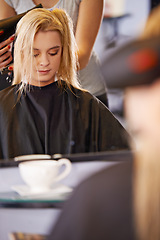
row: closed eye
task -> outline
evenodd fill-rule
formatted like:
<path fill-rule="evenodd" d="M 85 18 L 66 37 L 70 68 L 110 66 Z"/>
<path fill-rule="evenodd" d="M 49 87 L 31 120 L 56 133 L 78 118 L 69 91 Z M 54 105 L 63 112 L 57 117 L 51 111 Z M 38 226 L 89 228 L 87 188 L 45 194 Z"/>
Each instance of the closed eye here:
<path fill-rule="evenodd" d="M 57 51 L 53 53 L 49 53 L 49 55 L 54 56 L 58 54 L 58 49 Z"/>
<path fill-rule="evenodd" d="M 35 54 L 32 56 L 36 57 L 40 54 Z"/>

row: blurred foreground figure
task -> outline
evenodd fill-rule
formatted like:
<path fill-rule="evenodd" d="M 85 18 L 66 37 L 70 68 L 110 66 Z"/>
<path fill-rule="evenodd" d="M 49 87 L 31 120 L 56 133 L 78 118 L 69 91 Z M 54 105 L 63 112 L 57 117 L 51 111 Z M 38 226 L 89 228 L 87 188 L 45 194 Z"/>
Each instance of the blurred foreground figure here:
<path fill-rule="evenodd" d="M 127 75 L 116 75 L 115 71 L 112 76 L 116 81 L 113 86 L 120 86 L 126 89 L 125 98 L 125 112 L 129 129 L 134 136 L 134 140 L 131 144 L 134 150 L 133 160 L 119 163 L 92 176 L 81 184 L 74 192 L 72 197 L 67 203 L 63 211 L 48 240 L 86 240 L 90 239 L 97 240 L 107 240 L 105 239 L 116 240 L 132 239 L 139 240 L 160 240 L 160 215 L 159 213 L 160 203 L 160 113 L 160 77 L 159 59 L 152 65 L 145 65 L 148 61 L 150 64 L 150 54 L 146 55 L 146 49 L 150 52 L 160 56 L 160 41 L 155 38 L 153 47 L 152 41 L 140 40 L 132 43 L 132 49 L 128 49 L 130 45 L 118 52 L 115 61 L 117 61 L 117 56 L 122 57 L 119 66 L 127 65 L 129 57 L 136 56 L 136 60 L 140 61 L 142 56 L 146 56 L 143 71 L 137 72 L 134 81 L 131 70 L 129 67 L 122 71 Z M 149 72 L 146 83 L 144 79 Z M 114 55 L 111 60 L 114 62 Z"/>

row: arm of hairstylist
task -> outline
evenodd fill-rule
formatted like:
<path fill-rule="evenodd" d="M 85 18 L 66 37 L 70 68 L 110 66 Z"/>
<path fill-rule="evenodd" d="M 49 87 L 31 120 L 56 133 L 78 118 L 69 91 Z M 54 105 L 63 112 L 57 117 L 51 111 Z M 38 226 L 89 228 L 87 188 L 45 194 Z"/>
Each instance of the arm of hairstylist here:
<path fill-rule="evenodd" d="M 101 24 L 103 13 L 103 0 L 83 0 L 80 5 L 78 19 L 75 36 L 77 45 L 79 50 L 78 51 L 78 56 L 80 68 L 81 69 L 85 68 L 88 63 L 97 35 Z"/>

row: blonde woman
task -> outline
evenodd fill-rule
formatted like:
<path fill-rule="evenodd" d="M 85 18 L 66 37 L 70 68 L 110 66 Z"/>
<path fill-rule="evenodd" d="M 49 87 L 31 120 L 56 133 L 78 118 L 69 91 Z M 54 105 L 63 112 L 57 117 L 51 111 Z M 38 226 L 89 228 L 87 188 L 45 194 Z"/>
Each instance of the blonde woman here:
<path fill-rule="evenodd" d="M 73 22 L 74 28 L 74 32 L 78 49 L 77 53 L 78 53 L 79 68 L 78 75 L 79 78 L 83 87 L 89 91 L 89 92 L 97 97 L 101 100 L 107 105 L 106 87 L 101 72 L 98 58 L 96 54 L 93 49 L 94 43 L 99 30 L 103 14 L 103 4 L 104 0 L 54 0 L 16 0 L 0 0 L 0 19 L 6 18 L 20 14 L 27 11 L 32 8 L 41 3 L 45 9 L 52 10 L 58 8 L 65 9 L 70 16 Z M 10 62 L 12 58 L 9 49 L 5 46 L 10 43 L 14 39 L 10 38 L 5 42 L 0 43 L 0 68 L 5 66 Z"/>
<path fill-rule="evenodd" d="M 76 58 L 76 46 L 73 31 L 72 21 L 69 16 L 64 10 L 56 9 L 52 11 L 44 9 L 37 9 L 29 12 L 18 23 L 16 34 L 15 50 L 14 54 L 15 58 L 14 75 L 13 85 L 5 89 L 0 92 L 0 158 L 11 158 L 18 155 L 38 153 L 52 154 L 57 153 L 66 153 L 89 152 L 111 150 L 128 148 L 127 140 L 124 137 L 127 133 L 110 111 L 99 101 L 89 93 L 81 88 L 76 76 L 77 63 Z"/>
<path fill-rule="evenodd" d="M 136 141 L 139 145 L 139 151 L 135 155 L 134 196 L 134 207 L 135 213 L 136 233 L 140 240 L 160 240 L 160 215 L 159 213 L 160 205 L 160 133 L 160 78 L 157 78 L 149 85 L 128 89 L 126 93 L 126 117 L 127 117 L 129 126 L 134 129 L 135 137 Z M 160 27 L 159 23 L 160 19 L 160 6 L 156 6 L 151 12 L 147 20 L 143 31 L 140 37 L 141 40 L 150 39 L 155 39 L 160 42 Z M 152 56 L 157 56 L 156 64 L 159 65 L 159 60 L 157 57 L 160 53 L 158 51 L 157 54 L 153 51 L 151 51 Z"/>

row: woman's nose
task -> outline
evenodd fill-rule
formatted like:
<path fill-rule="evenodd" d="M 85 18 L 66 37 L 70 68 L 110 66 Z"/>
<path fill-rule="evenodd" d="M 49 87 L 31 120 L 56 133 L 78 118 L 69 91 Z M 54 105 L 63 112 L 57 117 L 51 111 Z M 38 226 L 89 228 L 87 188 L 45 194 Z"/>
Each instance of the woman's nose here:
<path fill-rule="evenodd" d="M 40 59 L 40 64 L 41 66 L 45 66 L 49 65 L 49 61 L 47 55 L 43 54 L 43 56 L 42 54 L 40 58 L 39 61 Z"/>

